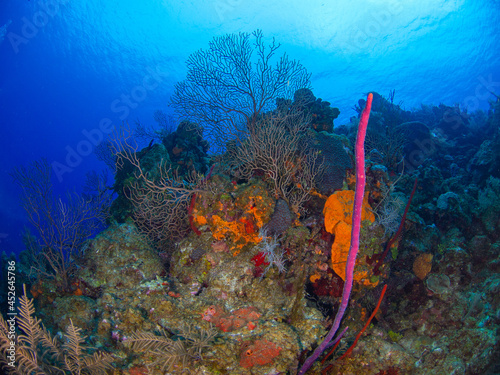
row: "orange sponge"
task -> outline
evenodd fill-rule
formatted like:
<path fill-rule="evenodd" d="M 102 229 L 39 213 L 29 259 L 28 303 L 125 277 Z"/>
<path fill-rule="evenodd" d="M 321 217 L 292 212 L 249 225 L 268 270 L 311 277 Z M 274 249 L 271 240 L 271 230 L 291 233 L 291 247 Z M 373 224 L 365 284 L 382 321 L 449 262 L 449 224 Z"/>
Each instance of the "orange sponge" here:
<path fill-rule="evenodd" d="M 338 191 L 332 194 L 326 201 L 323 213 L 325 220 L 325 228 L 329 233 L 333 233 L 333 228 L 339 221 L 343 221 L 352 226 L 352 214 L 354 199 L 354 190 L 344 190 L 342 191 Z M 365 194 L 363 201 L 361 221 L 368 220 L 374 222 L 375 218 L 367 199 L 368 195 L 369 194 Z"/>
<path fill-rule="evenodd" d="M 351 240 L 352 220 L 352 214 L 354 198 L 354 191 L 350 190 L 346 190 L 336 192 L 330 196 L 326 202 L 323 210 L 325 225 L 325 229 L 336 236 L 332 247 L 331 255 L 332 268 L 338 276 L 340 276 L 345 282 L 345 268 Z M 375 220 L 375 216 L 371 211 L 367 199 L 366 193 L 363 201 L 361 221 L 368 220 L 373 223 Z M 368 272 L 363 272 L 355 271 L 354 280 L 359 282 L 368 276 Z"/>

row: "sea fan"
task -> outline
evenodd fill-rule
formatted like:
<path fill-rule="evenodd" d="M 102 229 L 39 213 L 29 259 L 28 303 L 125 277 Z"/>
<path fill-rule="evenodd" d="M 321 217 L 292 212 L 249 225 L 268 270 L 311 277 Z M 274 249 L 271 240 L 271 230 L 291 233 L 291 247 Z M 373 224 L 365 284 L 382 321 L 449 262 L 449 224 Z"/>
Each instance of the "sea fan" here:
<path fill-rule="evenodd" d="M 154 356 L 153 367 L 159 366 L 162 371 L 172 371 L 175 365 L 182 365 L 183 368 L 194 360 L 202 359 L 202 352 L 210 346 L 217 333 L 212 327 L 207 330 L 190 325 L 186 325 L 180 328 L 179 334 L 170 337 L 166 331 L 162 330 L 159 335 L 148 332 L 133 333 L 131 337 L 125 340 L 131 344 L 133 350 L 143 352 L 147 351 Z"/>

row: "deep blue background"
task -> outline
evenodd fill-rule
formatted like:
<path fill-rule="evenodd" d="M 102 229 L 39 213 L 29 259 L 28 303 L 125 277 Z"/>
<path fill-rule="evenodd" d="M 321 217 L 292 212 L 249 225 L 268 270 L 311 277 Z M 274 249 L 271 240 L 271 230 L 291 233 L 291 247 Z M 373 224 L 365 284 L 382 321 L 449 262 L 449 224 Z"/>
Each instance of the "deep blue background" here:
<path fill-rule="evenodd" d="M 405 1 L 360 0 L 342 1 L 294 0 L 269 2 L 265 0 L 162 1 L 94 0 L 79 1 L 59 0 L 38 1 L 2 0 L 0 7 L 0 146 L 1 154 L 0 209 L 0 251 L 21 250 L 20 232 L 26 221 L 18 200 L 19 191 L 8 174 L 13 167 L 44 157 L 50 162 L 64 163 L 70 149 L 75 149 L 87 139 L 81 131 L 97 131 L 101 120 L 108 119 L 115 125 L 125 121 L 152 124 L 155 109 L 165 110 L 175 82 L 183 79 L 186 72 L 184 63 L 190 53 L 207 46 L 211 37 L 235 32 L 262 29 L 268 41 L 274 36 L 291 58 L 300 60 L 312 74 L 313 93 L 341 109 L 341 115 L 336 124 L 347 122 L 358 99 L 372 89 L 386 96 L 392 88 L 396 90 L 396 102 L 403 101 L 407 110 L 422 104 L 459 104 L 470 111 L 478 108 L 487 109 L 491 96 L 485 88 L 500 93 L 499 1 L 445 1 L 441 0 Z M 61 193 L 69 189 L 79 189 L 88 170 L 105 168 L 91 154 L 83 157 L 61 180 L 54 179 L 56 191 Z M 155 88 L 148 76 L 152 70 L 158 72 L 161 78 Z M 132 105 L 124 105 L 125 96 L 131 96 Z M 144 78 L 149 89 L 144 90 Z"/>

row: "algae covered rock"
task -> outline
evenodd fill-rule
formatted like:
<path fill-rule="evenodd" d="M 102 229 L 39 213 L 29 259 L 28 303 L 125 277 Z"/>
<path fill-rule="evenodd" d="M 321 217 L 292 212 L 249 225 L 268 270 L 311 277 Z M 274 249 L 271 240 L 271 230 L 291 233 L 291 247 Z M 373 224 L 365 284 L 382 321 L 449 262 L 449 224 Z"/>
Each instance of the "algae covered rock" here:
<path fill-rule="evenodd" d="M 83 285 L 83 294 L 89 293 L 93 287 L 103 290 L 114 288 L 131 288 L 144 280 L 154 279 L 158 275 L 162 274 L 163 270 L 162 261 L 157 253 L 138 231 L 135 225 L 131 223 L 126 223 L 117 225 L 113 225 L 101 233 L 91 241 L 84 255 L 84 261 L 85 267 L 81 267 L 76 274 Z"/>

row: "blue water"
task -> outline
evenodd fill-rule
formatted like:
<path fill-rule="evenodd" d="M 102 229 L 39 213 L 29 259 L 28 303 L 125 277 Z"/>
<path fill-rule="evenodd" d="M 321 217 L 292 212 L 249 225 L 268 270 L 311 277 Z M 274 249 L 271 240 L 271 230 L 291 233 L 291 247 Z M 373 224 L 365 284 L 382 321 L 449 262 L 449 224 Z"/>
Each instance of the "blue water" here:
<path fill-rule="evenodd" d="M 44 157 L 51 163 L 68 167 L 54 179 L 56 193 L 81 188 L 86 172 L 105 169 L 86 146 L 89 142 L 98 143 L 110 125 L 139 121 L 153 125 L 153 112 L 158 109 L 166 110 L 174 84 L 186 76 L 185 62 L 190 53 L 207 46 L 212 37 L 241 31 L 250 32 L 260 27 L 270 42 L 273 37 L 282 44 L 279 51 L 299 60 L 311 72 L 314 94 L 340 108 L 341 114 L 334 124 L 346 123 L 356 113 L 352 108 L 367 92 L 373 90 L 385 95 L 396 89 L 395 101 L 410 109 L 425 104 L 458 104 L 469 111 L 488 108 L 489 90 L 500 93 L 500 50 L 498 40 L 500 20 L 500 3 L 496 1 L 402 1 L 362 0 L 340 1 L 294 0 L 269 2 L 264 0 L 158 1 L 77 1 L 60 0 L 36 1 L 2 0 L 0 8 L 0 144 L 2 177 L 0 181 L 0 251 L 19 252 L 22 247 L 19 234 L 27 221 L 19 203 L 19 191 L 9 175 L 13 167 Z"/>

